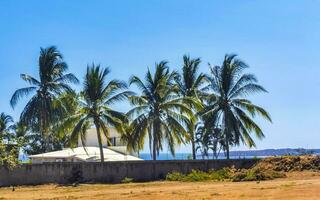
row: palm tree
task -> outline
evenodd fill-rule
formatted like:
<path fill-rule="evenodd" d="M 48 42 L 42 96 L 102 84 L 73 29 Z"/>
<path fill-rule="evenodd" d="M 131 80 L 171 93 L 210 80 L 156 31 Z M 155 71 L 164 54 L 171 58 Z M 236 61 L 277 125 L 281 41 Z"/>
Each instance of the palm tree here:
<path fill-rule="evenodd" d="M 30 86 L 16 90 L 12 97 L 10 102 L 13 109 L 21 98 L 34 94 L 33 95 L 24 108 L 21 114 L 20 119 L 21 122 L 41 134 L 46 140 L 46 149 L 48 152 L 48 148 L 49 143 L 48 139 L 49 129 L 53 122 L 57 120 L 64 110 L 57 99 L 58 95 L 64 92 L 71 92 L 72 90 L 69 84 L 72 83 L 78 83 L 78 79 L 71 73 L 65 73 L 68 68 L 67 64 L 63 61 L 63 57 L 56 47 L 52 46 L 45 49 L 41 48 L 39 59 L 39 80 L 27 74 L 21 74 L 21 78 L 32 86 Z"/>
<path fill-rule="evenodd" d="M 102 141 L 102 137 L 106 137 L 109 144 L 108 138 L 109 134 L 109 127 L 113 127 L 120 133 L 125 133 L 125 124 L 127 121 L 125 114 L 114 110 L 110 106 L 115 103 L 127 99 L 129 95 L 133 95 L 133 93 L 128 91 L 120 92 L 123 89 L 128 88 L 124 82 L 116 80 L 112 80 L 108 83 L 106 83 L 106 79 L 109 72 L 109 68 L 101 68 L 100 65 L 96 66 L 93 63 L 92 66 L 88 66 L 84 82 L 84 88 L 80 95 L 79 107 L 75 114 L 67 118 L 63 126 L 68 127 L 73 126 L 71 134 L 71 145 L 73 146 L 78 143 L 79 137 L 84 147 L 85 145 L 87 130 L 94 125 L 96 129 L 100 152 L 100 156 L 101 162 L 104 162 L 103 146 Z"/>
<path fill-rule="evenodd" d="M 65 122 L 65 120 L 61 120 L 54 124 L 52 132 L 55 137 L 56 146 L 61 146 L 61 148 L 66 147 L 70 147 L 71 143 L 70 139 L 71 137 L 71 133 L 77 121 L 76 121 L 72 124 L 69 123 L 67 128 L 64 126 Z M 78 111 L 80 107 L 79 106 L 79 101 L 80 95 L 75 92 L 67 92 L 60 94 L 58 97 L 58 101 L 60 102 L 67 112 L 63 113 L 62 117 L 60 118 L 64 119 L 68 119 L 70 116 L 74 116 Z"/>
<path fill-rule="evenodd" d="M 208 159 L 209 155 L 209 150 L 212 150 L 213 158 L 217 159 L 220 154 L 221 150 L 225 150 L 225 138 L 221 129 L 222 128 L 213 127 L 204 123 L 198 123 L 196 129 L 196 136 L 197 150 L 200 150 L 201 153 L 203 158 L 207 157 Z M 203 121 L 207 122 L 206 120 Z"/>
<path fill-rule="evenodd" d="M 227 159 L 229 159 L 229 151 L 230 145 L 239 145 L 240 141 L 250 147 L 254 147 L 256 146 L 254 141 L 250 134 L 254 132 L 257 138 L 262 139 L 264 136 L 263 132 L 253 119 L 257 114 L 261 116 L 265 119 L 271 122 L 271 118 L 267 111 L 260 107 L 254 104 L 249 100 L 245 98 L 247 95 L 262 92 L 267 92 L 263 87 L 257 84 L 258 81 L 254 75 L 243 73 L 244 69 L 248 68 L 248 65 L 242 61 L 236 58 L 236 55 L 226 55 L 223 62 L 222 66 L 218 66 L 210 67 L 211 73 L 209 86 L 213 93 L 207 97 L 207 105 L 202 114 L 205 118 L 213 127 L 221 127 L 225 138 Z"/>
<path fill-rule="evenodd" d="M 201 87 L 206 81 L 205 75 L 203 73 L 199 73 L 199 65 L 201 62 L 200 58 L 191 59 L 190 56 L 184 55 L 183 57 L 183 61 L 182 74 L 178 76 L 177 80 L 176 81 L 179 88 L 179 90 L 180 94 L 184 97 L 194 98 L 196 101 L 202 96 L 203 92 L 202 90 L 201 92 Z M 188 126 L 188 130 L 190 137 L 192 148 L 192 153 L 193 159 L 196 159 L 195 135 L 195 126 L 197 121 L 196 114 L 192 114 L 194 115 L 188 117 L 190 117 L 190 123 Z M 198 112 L 200 110 L 194 109 L 194 113 Z M 193 104 L 188 106 L 194 108 Z"/>
<path fill-rule="evenodd" d="M 13 118 L 9 115 L 4 114 L 6 113 L 1 113 L 0 116 L 0 142 L 2 142 L 4 138 L 8 139 L 9 135 L 7 134 L 9 134 L 9 130 L 11 127 L 11 125 L 9 124 L 13 123 Z"/>
<path fill-rule="evenodd" d="M 154 161 L 159 153 L 159 151 L 163 149 L 163 141 L 167 142 L 170 151 L 174 156 L 175 145 L 183 143 L 186 138 L 188 139 L 188 135 L 185 127 L 189 122 L 188 116 L 192 115 L 192 111 L 185 103 L 192 103 L 192 101 L 188 99 L 184 100 L 178 96 L 178 88 L 176 85 L 174 80 L 178 74 L 174 72 L 170 73 L 166 61 L 163 61 L 156 65 L 156 70 L 153 76 L 149 69 L 146 74 L 144 83 L 138 76 L 132 76 L 130 79 L 130 85 L 135 84 L 142 93 L 141 96 L 134 95 L 129 98 L 130 102 L 134 107 L 127 114 L 132 121 L 129 128 L 131 135 L 131 140 L 129 144 L 132 149 L 138 150 L 143 147 L 144 140 L 148 135 L 149 141 L 149 147 Z"/>

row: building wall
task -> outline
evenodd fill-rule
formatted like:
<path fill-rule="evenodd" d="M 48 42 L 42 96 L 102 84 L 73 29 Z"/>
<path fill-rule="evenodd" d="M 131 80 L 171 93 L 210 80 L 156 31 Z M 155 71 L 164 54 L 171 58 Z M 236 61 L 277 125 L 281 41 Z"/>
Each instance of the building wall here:
<path fill-rule="evenodd" d="M 193 169 L 197 169 L 207 171 L 210 169 L 219 169 L 226 167 L 234 166 L 237 168 L 248 168 L 254 165 L 258 161 L 255 159 L 248 159 L 244 160 L 204 160 L 206 161 L 199 160 L 191 161 L 193 160 L 181 161 L 138 161 L 122 162 L 94 163 L 56 163 L 34 164 L 29 164 L 22 165 L 12 171 L 9 171 L 5 168 L 0 168 L 0 186 L 23 185 L 32 185 L 50 183 L 67 183 L 67 181 L 71 176 L 74 171 L 80 171 L 82 174 L 84 182 L 118 183 L 126 177 L 132 178 L 136 181 L 148 181 L 164 179 L 167 173 L 174 171 L 177 171 L 183 173 L 188 173 Z"/>
<path fill-rule="evenodd" d="M 86 138 L 86 146 L 88 146 L 99 147 L 96 130 L 97 129 L 93 128 L 87 131 Z M 109 129 L 109 137 L 111 138 L 115 138 L 116 142 L 115 146 L 127 146 L 121 142 L 120 139 L 120 135 L 114 128 L 110 128 L 112 129 Z M 105 137 L 102 137 L 102 143 L 104 147 L 105 147 L 109 146 Z M 82 147 L 83 146 L 81 141 L 79 138 L 78 145 L 80 147 Z"/>
<path fill-rule="evenodd" d="M 42 158 L 36 157 L 38 158 L 31 158 L 31 163 L 36 164 L 38 164 L 46 162 L 85 162 L 76 158 Z"/>

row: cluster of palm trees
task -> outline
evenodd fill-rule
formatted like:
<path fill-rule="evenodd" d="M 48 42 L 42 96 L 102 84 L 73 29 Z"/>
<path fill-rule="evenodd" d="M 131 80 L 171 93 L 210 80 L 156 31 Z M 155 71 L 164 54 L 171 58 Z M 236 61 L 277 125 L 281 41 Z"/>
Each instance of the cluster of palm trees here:
<path fill-rule="evenodd" d="M 143 80 L 135 75 L 131 77 L 128 84 L 124 81 L 116 80 L 107 81 L 110 70 L 94 64 L 88 65 L 81 92 L 76 93 L 71 86 L 80 82 L 72 73 L 67 73 L 68 67 L 61 54 L 56 47 L 52 46 L 45 49 L 41 48 L 39 59 L 39 77 L 35 78 L 26 74 L 22 74 L 21 78 L 28 83 L 28 86 L 15 91 L 10 102 L 12 107 L 15 107 L 21 98 L 30 97 L 21 114 L 18 124 L 10 128 L 7 124 L 12 124 L 12 118 L 4 114 L 0 115 L 0 136 L 1 142 L 10 129 L 14 129 L 17 136 L 27 132 L 36 133 L 41 137 L 41 143 L 36 143 L 45 151 L 54 150 L 57 138 L 64 141 L 62 145 L 74 147 L 80 139 L 85 145 L 87 130 L 92 127 L 96 128 L 102 163 L 104 159 L 102 148 L 102 137 L 108 139 L 110 127 L 115 128 L 121 135 L 121 139 L 127 143 L 128 151 L 140 151 L 144 146 L 145 141 L 149 141 L 150 152 L 154 161 L 166 144 L 173 155 L 177 145 L 191 143 L 193 159 L 196 159 L 197 141 L 196 135 L 200 133 L 209 138 L 214 138 L 219 132 L 218 144 L 222 146 L 228 158 L 230 147 L 243 143 L 251 147 L 256 145 L 250 133 L 254 133 L 259 139 L 265 136 L 253 119 L 258 114 L 271 122 L 269 114 L 262 108 L 245 99 L 248 94 L 267 91 L 258 84 L 254 75 L 243 73 L 248 66 L 234 55 L 226 55 L 221 66 L 210 66 L 210 74 L 199 73 L 200 58 L 193 59 L 188 56 L 183 56 L 183 63 L 181 72 L 171 71 L 166 61 L 157 62 L 153 73 L 149 68 Z M 126 100 L 133 107 L 126 113 L 113 110 L 112 105 Z M 129 90 L 130 85 L 135 85 L 141 93 L 136 93 Z M 214 143 L 206 143 L 207 146 Z"/>

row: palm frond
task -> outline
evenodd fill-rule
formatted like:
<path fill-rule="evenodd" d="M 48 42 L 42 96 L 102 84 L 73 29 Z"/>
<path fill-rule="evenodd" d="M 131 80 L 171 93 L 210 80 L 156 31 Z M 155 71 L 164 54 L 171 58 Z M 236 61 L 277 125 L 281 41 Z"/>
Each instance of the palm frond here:
<path fill-rule="evenodd" d="M 244 99 L 236 99 L 232 101 L 234 102 L 234 104 L 239 107 L 246 110 L 247 111 L 253 116 L 251 117 L 255 117 L 256 113 L 257 114 L 264 118 L 270 122 L 272 122 L 272 120 L 270 114 L 264 109 L 263 108 L 253 104 L 249 101 Z"/>
<path fill-rule="evenodd" d="M 246 96 L 250 94 L 262 92 L 266 92 L 268 91 L 261 86 L 257 84 L 251 83 L 246 85 L 245 85 L 241 87 L 235 91 L 230 95 L 230 98 L 235 98 L 241 96 Z"/>
<path fill-rule="evenodd" d="M 135 95 L 135 93 L 130 91 L 126 91 L 119 93 L 111 97 L 104 102 L 105 105 L 111 105 L 118 102 L 126 100 L 131 96 Z"/>
<path fill-rule="evenodd" d="M 22 80 L 27 81 L 29 84 L 37 86 L 40 86 L 41 84 L 37 79 L 32 77 L 32 76 L 25 74 L 21 74 L 20 76 Z"/>
<path fill-rule="evenodd" d="M 31 93 L 36 91 L 37 89 L 37 87 L 25 87 L 27 88 L 22 88 L 15 91 L 10 101 L 10 104 L 13 109 L 17 104 L 20 99 L 31 94 Z"/>

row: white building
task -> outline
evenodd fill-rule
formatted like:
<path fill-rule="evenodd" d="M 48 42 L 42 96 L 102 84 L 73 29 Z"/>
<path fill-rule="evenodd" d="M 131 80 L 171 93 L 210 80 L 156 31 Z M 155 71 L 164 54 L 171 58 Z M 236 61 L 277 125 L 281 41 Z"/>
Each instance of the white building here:
<path fill-rule="evenodd" d="M 29 156 L 32 163 L 57 162 L 96 162 L 100 161 L 100 152 L 98 143 L 97 134 L 95 129 L 89 129 L 86 135 L 85 147 L 83 147 L 80 139 L 78 142 L 78 148 L 68 148 L 58 151 L 40 154 Z M 128 152 L 125 144 L 120 140 L 120 136 L 118 132 L 114 129 L 109 129 L 109 139 L 112 145 L 108 145 L 105 136 L 102 141 L 103 147 L 104 157 L 105 161 L 122 161 L 143 160 L 138 158 L 136 153 Z"/>

